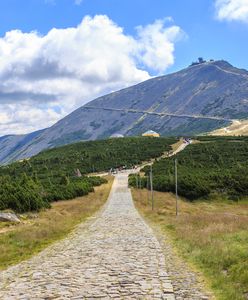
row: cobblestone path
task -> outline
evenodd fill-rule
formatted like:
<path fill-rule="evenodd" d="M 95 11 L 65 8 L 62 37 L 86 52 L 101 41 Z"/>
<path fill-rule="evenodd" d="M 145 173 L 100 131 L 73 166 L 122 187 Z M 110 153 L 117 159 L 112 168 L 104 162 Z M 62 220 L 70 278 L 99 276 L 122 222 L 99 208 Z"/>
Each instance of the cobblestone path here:
<path fill-rule="evenodd" d="M 43 251 L 38 255 L 27 261 L 0 273 L 0 299 L 6 300 L 33 299 L 151 299 L 175 299 L 172 285 L 166 272 L 163 252 L 151 229 L 147 226 L 134 207 L 130 191 L 127 187 L 128 174 L 118 174 L 115 179 L 107 205 L 96 221 L 86 226 L 82 224 L 67 238 Z"/>

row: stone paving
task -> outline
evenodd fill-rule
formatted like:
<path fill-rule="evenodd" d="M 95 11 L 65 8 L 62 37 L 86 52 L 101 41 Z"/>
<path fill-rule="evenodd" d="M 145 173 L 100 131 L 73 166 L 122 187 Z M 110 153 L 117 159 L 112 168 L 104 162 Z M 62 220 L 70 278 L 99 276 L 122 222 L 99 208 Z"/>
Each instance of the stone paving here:
<path fill-rule="evenodd" d="M 209 291 L 206 290 L 205 283 L 203 279 L 201 274 L 195 271 L 192 271 L 189 266 L 182 258 L 178 256 L 175 250 L 172 246 L 166 235 L 162 232 L 160 227 L 151 224 L 157 236 L 164 251 L 165 256 L 165 264 L 169 275 L 171 279 L 174 290 L 175 300 L 206 300 L 215 299 L 214 295 Z"/>
<path fill-rule="evenodd" d="M 29 260 L 0 273 L 0 299 L 6 300 L 51 299 L 161 299 L 174 300 L 175 296 L 171 282 L 166 269 L 163 250 L 151 229 L 143 220 L 134 207 L 130 191 L 127 187 L 128 174 L 117 174 L 107 203 L 102 213 L 92 222 L 87 225 L 82 224 L 67 238 L 46 249 Z"/>

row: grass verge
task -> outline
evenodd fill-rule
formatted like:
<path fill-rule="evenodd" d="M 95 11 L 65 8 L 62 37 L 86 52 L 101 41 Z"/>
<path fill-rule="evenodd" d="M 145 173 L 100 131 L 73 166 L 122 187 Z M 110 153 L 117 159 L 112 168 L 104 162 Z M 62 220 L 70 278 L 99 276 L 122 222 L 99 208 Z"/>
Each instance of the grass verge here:
<path fill-rule="evenodd" d="M 132 189 L 133 197 L 137 208 L 147 220 L 160 227 L 163 233 L 170 237 L 179 254 L 198 270 L 201 271 L 212 289 L 217 299 L 226 300 L 235 300 L 248 299 L 248 233 L 247 229 L 248 223 L 248 202 L 244 201 L 239 203 L 219 201 L 217 200 L 213 201 L 192 203 L 180 200 L 179 205 L 180 214 L 176 219 L 175 214 L 175 199 L 174 195 L 168 193 L 154 192 L 155 210 L 151 211 L 151 204 L 148 200 L 148 194 L 147 190 L 140 190 Z"/>
<path fill-rule="evenodd" d="M 75 226 L 84 221 L 102 207 L 108 197 L 113 181 L 113 177 L 107 177 L 108 183 L 95 188 L 95 192 L 91 193 L 86 196 L 81 197 L 71 200 L 54 202 L 51 209 L 41 211 L 40 213 L 37 213 L 36 218 L 32 219 L 28 218 L 25 222 L 19 225 L 2 228 L 2 234 L 0 230 L 0 269 L 4 269 L 11 265 L 15 264 L 24 260 L 39 252 L 52 243 L 64 237 L 75 228 Z"/>

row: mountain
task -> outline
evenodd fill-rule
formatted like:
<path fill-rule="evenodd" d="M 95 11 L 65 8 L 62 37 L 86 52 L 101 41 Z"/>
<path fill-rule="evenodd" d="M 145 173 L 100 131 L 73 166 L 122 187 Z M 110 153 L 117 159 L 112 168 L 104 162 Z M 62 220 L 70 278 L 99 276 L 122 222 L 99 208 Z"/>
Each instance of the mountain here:
<path fill-rule="evenodd" d="M 51 127 L 31 134 L 18 136 L 5 136 L 0 139 L 0 162 L 4 163 L 32 156 L 44 149 L 66 144 L 82 140 L 92 140 L 106 138 L 115 133 L 131 136 L 140 134 L 147 130 L 152 129 L 165 136 L 178 135 L 190 135 L 204 133 L 230 124 L 232 119 L 248 118 L 248 71 L 236 68 L 226 61 L 221 60 L 200 63 L 192 65 L 178 72 L 164 76 L 154 78 L 136 85 L 98 98 L 83 106 L 61 120 Z"/>

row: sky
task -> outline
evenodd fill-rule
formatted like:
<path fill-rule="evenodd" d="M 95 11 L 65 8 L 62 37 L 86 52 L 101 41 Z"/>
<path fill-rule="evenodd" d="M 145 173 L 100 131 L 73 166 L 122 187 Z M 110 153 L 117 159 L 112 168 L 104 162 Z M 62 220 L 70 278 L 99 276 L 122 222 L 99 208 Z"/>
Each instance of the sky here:
<path fill-rule="evenodd" d="M 236 67 L 248 69 L 248 0 L 81 0 L 0 0 L 0 135 L 27 133 L 50 126 L 77 108 L 101 95 L 124 88 L 153 77 L 171 73 L 186 67 L 200 56 L 206 59 L 225 59 Z"/>

